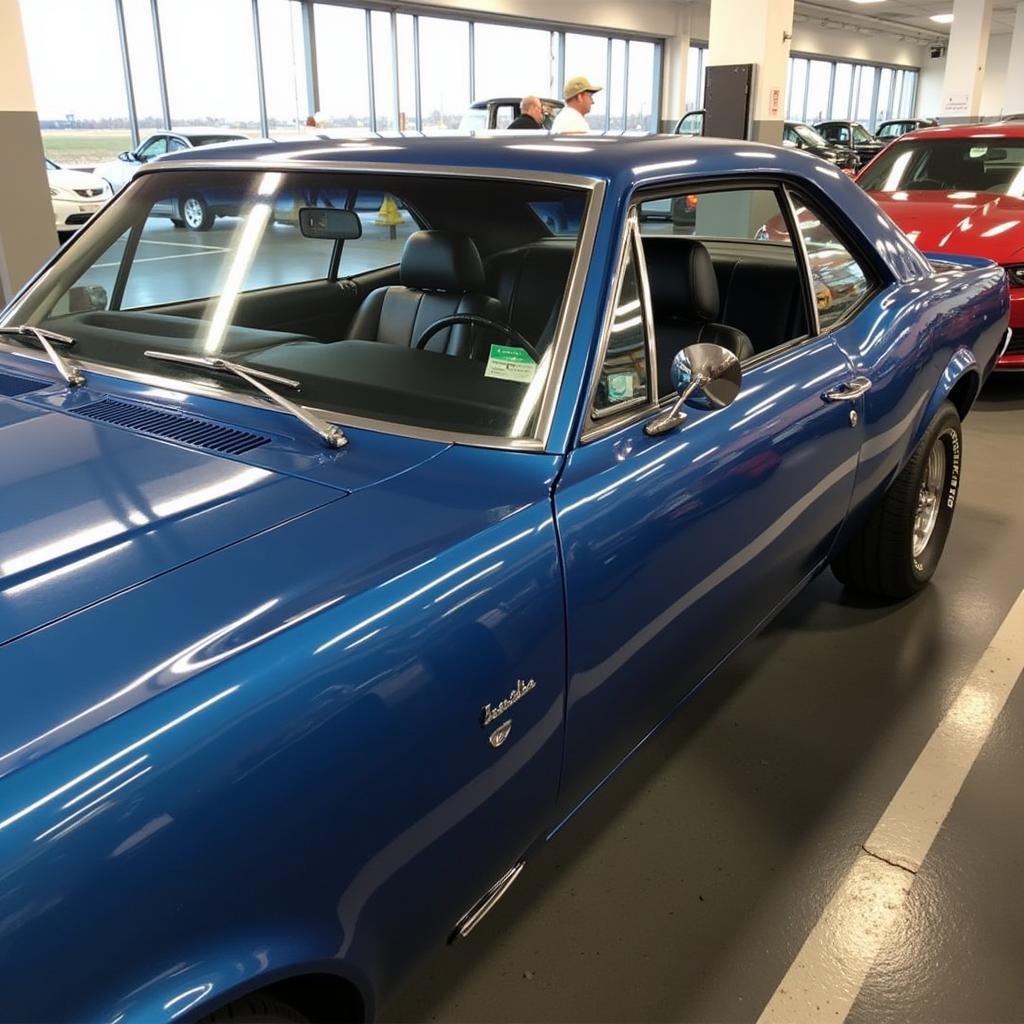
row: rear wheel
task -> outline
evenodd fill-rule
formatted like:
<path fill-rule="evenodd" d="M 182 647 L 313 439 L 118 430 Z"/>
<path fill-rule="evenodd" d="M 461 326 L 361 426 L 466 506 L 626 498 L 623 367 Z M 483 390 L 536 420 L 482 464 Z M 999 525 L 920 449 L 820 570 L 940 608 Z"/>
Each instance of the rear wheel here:
<path fill-rule="evenodd" d="M 960 418 L 954 406 L 948 401 L 941 406 L 905 467 L 892 483 L 879 504 L 845 548 L 833 556 L 831 564 L 835 576 L 845 585 L 891 599 L 903 599 L 917 592 L 929 581 L 938 565 L 953 517 L 961 472 L 962 438 Z"/>
<path fill-rule="evenodd" d="M 207 231 L 212 225 L 215 218 L 204 198 L 196 193 L 185 197 L 181 202 L 181 218 L 188 229 L 195 231 Z"/>

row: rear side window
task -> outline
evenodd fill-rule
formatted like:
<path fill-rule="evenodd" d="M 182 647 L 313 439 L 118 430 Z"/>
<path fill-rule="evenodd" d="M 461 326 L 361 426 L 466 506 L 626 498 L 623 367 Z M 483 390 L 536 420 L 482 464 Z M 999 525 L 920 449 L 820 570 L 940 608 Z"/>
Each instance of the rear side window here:
<path fill-rule="evenodd" d="M 691 184 L 677 194 L 640 201 L 640 226 L 652 307 L 659 400 L 673 393 L 669 371 L 677 351 L 699 341 L 712 340 L 732 350 L 742 362 L 808 335 L 810 315 L 806 275 L 789 233 L 778 190 L 771 187 L 716 190 Z M 688 286 L 686 282 L 700 282 L 699 287 Z"/>
<path fill-rule="evenodd" d="M 794 196 L 794 206 L 807 257 L 815 299 L 820 331 L 826 331 L 835 326 L 864 301 L 874 288 L 866 270 L 819 211 L 809 203 Z"/>

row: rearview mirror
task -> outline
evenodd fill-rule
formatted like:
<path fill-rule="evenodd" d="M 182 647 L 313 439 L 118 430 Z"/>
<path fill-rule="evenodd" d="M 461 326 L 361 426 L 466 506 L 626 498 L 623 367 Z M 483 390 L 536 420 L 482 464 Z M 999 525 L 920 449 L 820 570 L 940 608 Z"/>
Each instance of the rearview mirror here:
<path fill-rule="evenodd" d="M 299 226 L 303 236 L 317 239 L 352 240 L 360 238 L 362 233 L 362 224 L 360 218 L 354 211 L 334 208 L 306 207 L 299 210 Z"/>
<path fill-rule="evenodd" d="M 672 382 L 679 396 L 669 411 L 650 421 L 644 431 L 650 436 L 658 436 L 670 431 L 686 420 L 686 413 L 681 410 L 684 403 L 702 409 L 719 409 L 730 405 L 740 390 L 742 375 L 739 359 L 729 350 L 714 344 L 698 343 L 681 350 L 674 357 L 671 368 Z"/>
<path fill-rule="evenodd" d="M 133 153 L 129 151 L 123 151 L 118 155 L 118 159 L 122 161 L 128 162 L 132 162 L 136 159 Z"/>

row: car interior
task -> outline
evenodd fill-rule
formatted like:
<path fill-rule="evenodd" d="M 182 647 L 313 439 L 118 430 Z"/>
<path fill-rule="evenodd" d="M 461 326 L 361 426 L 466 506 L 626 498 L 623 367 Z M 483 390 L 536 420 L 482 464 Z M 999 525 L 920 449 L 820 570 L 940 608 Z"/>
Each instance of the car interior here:
<path fill-rule="evenodd" d="M 336 239 L 329 271 L 321 278 L 237 290 L 229 320 L 216 337 L 216 355 L 300 381 L 303 403 L 362 416 L 448 430 L 506 436 L 523 401 L 529 381 L 491 370 L 495 345 L 524 349 L 535 364 L 542 360 L 554 336 L 584 216 L 585 194 L 543 184 L 501 183 L 501 195 L 487 179 L 403 178 L 401 185 L 370 176 L 343 194 L 348 209 L 359 210 L 358 194 L 375 197 L 360 219 L 370 233 L 376 201 L 393 190 L 411 229 L 404 241 L 386 242 L 387 263 L 347 275 L 347 256 L 359 239 Z M 693 226 L 668 225 L 670 233 L 642 235 L 654 324 L 660 399 L 672 393 L 669 365 L 678 350 L 698 340 L 722 344 L 744 361 L 809 333 L 802 273 L 791 244 L 743 238 L 693 238 Z M 92 230 L 79 243 L 97 267 L 108 267 L 106 284 L 97 286 L 89 269 L 66 287 L 32 322 L 76 338 L 76 356 L 137 371 L 182 373 L 210 383 L 210 373 L 179 364 L 157 367 L 145 353 L 202 354 L 218 317 L 220 285 L 206 294 L 138 305 L 124 302 L 131 275 L 154 264 L 165 276 L 198 264 L 138 255 L 157 212 L 168 207 L 168 189 L 194 189 L 198 184 L 162 174 L 151 176 L 136 203 L 119 206 L 125 225 L 114 224 L 86 250 Z M 285 225 L 291 245 L 323 240 L 300 237 L 295 223 Z M 223 236 L 235 244 L 240 227 L 225 222 Z"/>

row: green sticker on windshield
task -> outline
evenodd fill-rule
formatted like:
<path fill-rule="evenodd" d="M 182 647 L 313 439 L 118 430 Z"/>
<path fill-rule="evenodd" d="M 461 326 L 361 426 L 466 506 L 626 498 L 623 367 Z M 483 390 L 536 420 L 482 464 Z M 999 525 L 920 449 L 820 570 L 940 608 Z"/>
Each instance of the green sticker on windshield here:
<path fill-rule="evenodd" d="M 485 372 L 485 377 L 514 381 L 522 383 L 530 383 L 536 371 L 536 364 L 526 351 L 522 348 L 492 344 Z"/>

